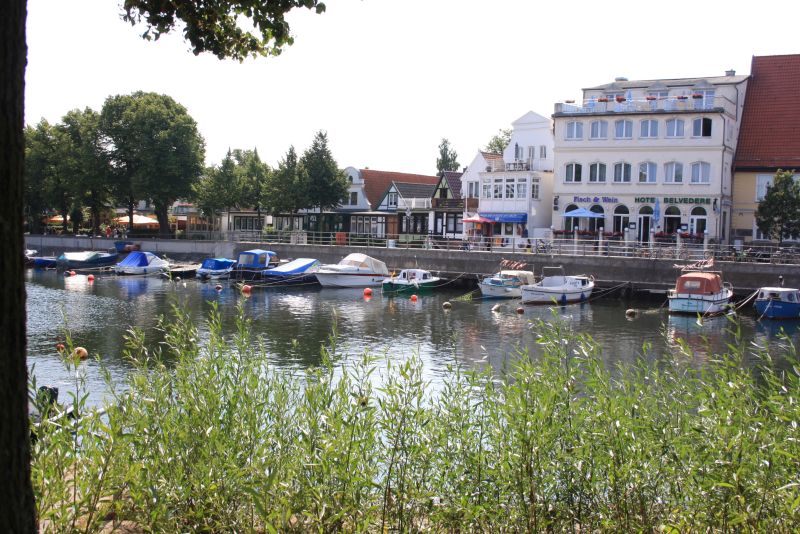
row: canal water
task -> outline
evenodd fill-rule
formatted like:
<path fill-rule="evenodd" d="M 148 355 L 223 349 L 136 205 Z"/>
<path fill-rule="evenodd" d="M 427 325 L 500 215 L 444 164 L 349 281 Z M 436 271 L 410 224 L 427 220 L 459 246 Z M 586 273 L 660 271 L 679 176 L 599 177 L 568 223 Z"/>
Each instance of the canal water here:
<path fill-rule="evenodd" d="M 445 379 L 454 363 L 470 368 L 488 365 L 499 368 L 522 349 L 536 354 L 536 320 L 564 319 L 577 332 L 590 334 L 602 347 L 603 360 L 609 365 L 641 358 L 658 359 L 683 340 L 692 348 L 696 365 L 734 341 L 730 321 L 724 317 L 707 319 L 700 325 L 696 318 L 669 316 L 661 302 L 625 302 L 614 299 L 599 299 L 590 303 L 556 307 L 525 307 L 523 315 L 516 313 L 517 301 L 459 300 L 466 290 L 454 290 L 420 296 L 415 303 L 407 297 L 384 297 L 377 288 L 371 298 L 364 298 L 362 290 L 324 289 L 316 287 L 256 289 L 246 298 L 234 286 L 222 281 L 222 291 L 215 290 L 216 282 L 206 283 L 190 280 L 175 282 L 159 278 L 100 276 L 91 283 L 84 274 L 66 278 L 53 271 L 27 271 L 28 364 L 39 385 L 52 385 L 69 392 L 75 376 L 67 371 L 55 348 L 64 339 L 64 327 L 69 329 L 74 345 L 86 347 L 92 357 L 80 366 L 87 379 L 89 404 L 102 404 L 106 389 L 97 355 L 116 383 L 123 383 L 130 366 L 123 354 L 124 336 L 131 327 L 143 330 L 151 347 L 162 341 L 157 328 L 159 316 L 166 315 L 174 304 L 186 311 L 199 327 L 201 336 L 206 332 L 204 322 L 214 302 L 218 307 L 226 333 L 233 334 L 239 305 L 252 321 L 253 334 L 262 342 L 273 365 L 297 372 L 320 362 L 320 347 L 327 343 L 335 325 L 338 332 L 338 355 L 346 363 L 367 351 L 386 358 L 404 358 L 417 353 L 423 361 L 426 378 L 434 384 Z M 796 323 L 758 321 L 750 310 L 739 315 L 742 334 L 746 343 L 779 344 L 781 328 L 796 342 L 800 340 Z M 638 310 L 634 318 L 625 317 L 628 307 Z M 441 307 L 445 300 L 453 303 L 447 312 Z"/>

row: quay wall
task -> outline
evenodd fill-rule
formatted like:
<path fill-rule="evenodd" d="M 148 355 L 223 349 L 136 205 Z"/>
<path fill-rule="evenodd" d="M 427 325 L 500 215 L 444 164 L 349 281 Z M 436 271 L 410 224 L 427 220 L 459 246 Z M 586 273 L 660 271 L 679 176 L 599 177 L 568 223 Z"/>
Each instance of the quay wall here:
<path fill-rule="evenodd" d="M 349 246 L 278 244 L 219 241 L 146 239 L 132 241 L 140 245 L 141 249 L 168 256 L 176 260 L 197 261 L 210 256 L 235 258 L 241 251 L 256 248 L 272 249 L 282 258 L 310 257 L 319 259 L 323 263 L 335 263 L 350 252 L 362 252 L 385 262 L 390 270 L 419 267 L 451 277 L 461 275 L 468 280 L 497 271 L 501 260 L 527 263 L 527 268 L 539 274 L 544 266 L 563 266 L 567 273 L 594 275 L 600 289 L 625 284 L 629 292 L 661 292 L 673 286 L 678 271 L 674 266 L 677 260 L 607 256 L 559 255 L 452 250 L 354 247 Z M 718 262 L 715 268 L 723 272 L 725 281 L 732 284 L 737 295 L 747 295 L 761 286 L 778 285 L 778 277 L 783 276 L 786 287 L 800 287 L 800 265 L 792 265 L 749 262 Z M 56 255 L 66 250 L 105 250 L 114 248 L 114 239 L 81 237 L 28 235 L 25 247 L 38 250 L 40 255 Z"/>

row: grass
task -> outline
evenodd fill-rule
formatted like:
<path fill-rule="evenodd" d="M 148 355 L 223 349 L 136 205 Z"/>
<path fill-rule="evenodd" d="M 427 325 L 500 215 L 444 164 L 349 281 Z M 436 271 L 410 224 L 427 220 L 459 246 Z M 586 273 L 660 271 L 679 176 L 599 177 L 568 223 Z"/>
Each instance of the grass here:
<path fill-rule="evenodd" d="M 558 321 L 533 323 L 543 355 L 534 359 L 524 352 L 510 356 L 503 372 L 451 369 L 450 377 L 436 393 L 430 393 L 419 358 L 380 359 L 365 353 L 356 363 L 339 364 L 334 331 L 321 366 L 309 369 L 302 378 L 270 366 L 241 313 L 236 332 L 225 338 L 217 312 L 208 317 L 210 337 L 201 344 L 194 324 L 176 308 L 161 324 L 165 341 L 152 351 L 139 331 L 129 334 L 126 353 L 135 365 L 124 392 L 117 392 L 105 416 L 86 410 L 80 364 L 67 360 L 76 377 L 72 396 L 79 418 L 46 420 L 38 426 L 32 470 L 42 530 L 50 532 L 90 532 L 126 520 L 152 532 L 536 532 L 548 531 L 795 532 L 800 528 L 799 372 L 794 345 L 785 339 L 779 355 L 738 340 L 698 370 L 687 364 L 692 350 L 684 345 L 652 362 L 611 369 L 602 365 L 597 344 Z M 773 365 L 778 357 L 789 365 Z"/>

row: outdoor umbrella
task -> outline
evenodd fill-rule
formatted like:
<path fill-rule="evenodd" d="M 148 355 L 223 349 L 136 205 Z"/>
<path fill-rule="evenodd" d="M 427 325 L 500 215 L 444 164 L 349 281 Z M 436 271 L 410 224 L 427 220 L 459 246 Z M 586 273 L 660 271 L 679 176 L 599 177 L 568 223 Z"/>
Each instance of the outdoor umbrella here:
<path fill-rule="evenodd" d="M 584 208 L 580 208 L 564 213 L 563 217 L 568 218 L 603 218 L 606 216 L 601 213 L 596 213 L 588 210 Z"/>

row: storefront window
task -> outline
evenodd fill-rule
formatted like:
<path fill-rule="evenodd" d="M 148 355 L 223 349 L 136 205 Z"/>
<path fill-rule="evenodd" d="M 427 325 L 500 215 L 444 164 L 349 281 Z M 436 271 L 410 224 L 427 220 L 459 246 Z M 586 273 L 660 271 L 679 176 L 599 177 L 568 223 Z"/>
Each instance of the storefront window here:
<path fill-rule="evenodd" d="M 673 234 L 680 229 L 681 221 L 681 214 L 679 209 L 675 206 L 670 206 L 666 208 L 664 215 L 664 232 L 668 234 Z"/>

